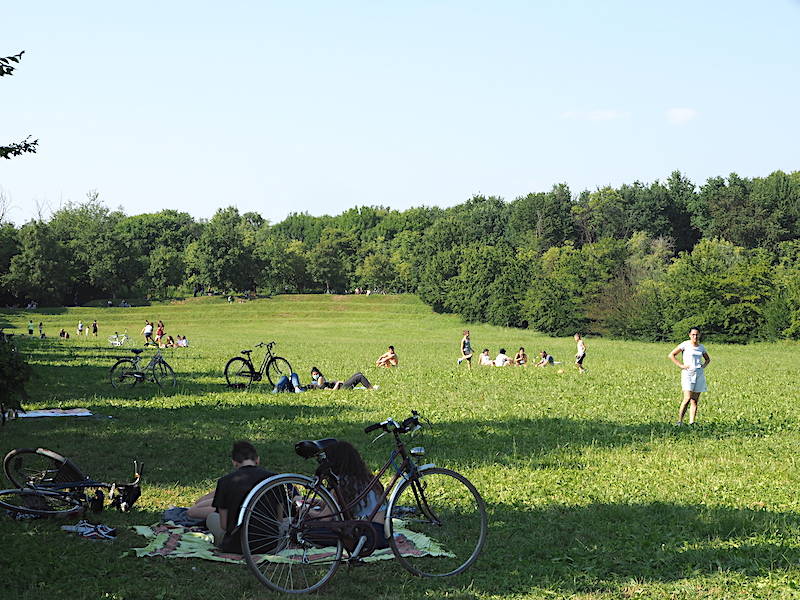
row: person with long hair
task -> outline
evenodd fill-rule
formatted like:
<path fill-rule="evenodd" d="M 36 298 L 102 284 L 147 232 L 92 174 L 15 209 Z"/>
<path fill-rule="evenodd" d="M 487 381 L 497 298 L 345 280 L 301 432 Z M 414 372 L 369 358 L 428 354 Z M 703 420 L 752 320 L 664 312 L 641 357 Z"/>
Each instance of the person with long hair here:
<path fill-rule="evenodd" d="M 353 517 L 357 519 L 367 519 L 377 507 L 378 509 L 371 521 L 376 537 L 376 548 L 385 548 L 389 545 L 384 534 L 385 507 L 378 505 L 384 488 L 379 481 L 372 482 L 374 476 L 367 466 L 357 449 L 350 443 L 346 441 L 339 441 L 326 449 L 326 455 L 334 473 L 339 477 L 337 492 L 343 508 L 364 494 L 352 511 Z"/>

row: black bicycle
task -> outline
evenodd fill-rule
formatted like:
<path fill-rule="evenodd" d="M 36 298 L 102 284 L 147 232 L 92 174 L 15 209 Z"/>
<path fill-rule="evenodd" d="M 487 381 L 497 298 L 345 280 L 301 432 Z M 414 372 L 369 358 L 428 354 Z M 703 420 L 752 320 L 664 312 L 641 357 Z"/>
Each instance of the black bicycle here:
<path fill-rule="evenodd" d="M 110 368 L 110 380 L 113 387 L 118 388 L 127 386 L 132 387 L 138 383 L 149 380 L 155 383 L 160 387 L 174 387 L 176 383 L 176 376 L 172 368 L 163 357 L 159 348 L 145 366 L 141 366 L 141 354 L 145 351 L 141 349 L 130 349 L 134 356 L 130 358 L 121 358 Z"/>
<path fill-rule="evenodd" d="M 338 489 L 339 478 L 326 458 L 326 449 L 338 441 L 333 439 L 298 442 L 295 446 L 296 453 L 305 459 L 315 457 L 319 464 L 313 477 L 297 474 L 276 475 L 257 485 L 246 498 L 238 518 L 244 555 L 249 568 L 262 583 L 275 591 L 294 594 L 316 591 L 328 582 L 342 562 L 356 563 L 375 551 L 378 535 L 370 522 L 385 508 L 383 535 L 402 566 L 416 576 L 443 577 L 462 573 L 476 561 L 486 542 L 488 521 L 484 500 L 473 484 L 460 473 L 431 464 L 417 465 L 415 461 L 425 455 L 424 447 L 407 449 L 400 435 L 420 430 L 420 416 L 415 412 L 400 424 L 391 419 L 368 426 L 365 433 L 379 429 L 394 436 L 395 446 L 386 463 L 361 494 L 348 503 L 343 502 Z M 372 512 L 363 519 L 354 519 L 353 511 L 391 466 L 395 472 Z"/>
<path fill-rule="evenodd" d="M 70 516 L 83 513 L 88 508 L 95 512 L 103 510 L 106 500 L 110 501 L 110 506 L 127 513 L 141 495 L 140 484 L 143 466 L 134 461 L 134 480 L 126 483 L 105 482 L 92 479 L 81 471 L 72 461 L 56 452 L 43 448 L 23 448 L 10 451 L 3 459 L 3 469 L 7 478 L 17 488 L 0 491 L 0 507 L 14 514 L 30 515 L 35 517 Z"/>
<path fill-rule="evenodd" d="M 272 350 L 277 342 L 273 341 L 269 343 L 259 342 L 255 348 L 266 347 L 266 352 L 259 369 L 255 369 L 251 356 L 252 350 L 242 350 L 241 354 L 245 357 L 238 356 L 230 359 L 225 366 L 224 373 L 228 387 L 236 389 L 246 389 L 255 381 L 261 381 L 265 372 L 267 378 L 272 386 L 276 385 L 281 376 L 290 376 L 292 372 L 291 365 L 287 359 L 273 354 Z"/>

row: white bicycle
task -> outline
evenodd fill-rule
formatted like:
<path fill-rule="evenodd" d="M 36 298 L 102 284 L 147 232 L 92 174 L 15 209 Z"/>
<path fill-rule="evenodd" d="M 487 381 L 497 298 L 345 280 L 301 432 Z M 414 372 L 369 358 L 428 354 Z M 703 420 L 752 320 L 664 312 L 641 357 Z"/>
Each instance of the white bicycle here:
<path fill-rule="evenodd" d="M 107 338 L 111 346 L 116 347 L 122 346 L 130 339 L 127 332 L 127 328 L 122 334 L 118 334 L 117 332 Z"/>

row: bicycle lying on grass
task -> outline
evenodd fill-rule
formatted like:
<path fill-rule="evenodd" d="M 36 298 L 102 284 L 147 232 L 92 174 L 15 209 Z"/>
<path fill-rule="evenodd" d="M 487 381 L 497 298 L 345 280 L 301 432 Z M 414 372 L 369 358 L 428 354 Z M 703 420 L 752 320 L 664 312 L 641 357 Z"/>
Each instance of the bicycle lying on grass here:
<path fill-rule="evenodd" d="M 376 549 L 376 534 L 371 522 L 387 499 L 383 534 L 400 564 L 414 575 L 428 577 L 444 577 L 462 573 L 476 561 L 484 546 L 487 534 L 487 515 L 483 499 L 472 483 L 457 472 L 430 464 L 418 466 L 414 460 L 424 456 L 424 447 L 407 449 L 400 436 L 421 428 L 419 414 L 413 411 L 411 416 L 398 425 L 392 418 L 366 427 L 365 433 L 380 429 L 394 436 L 395 447 L 383 467 L 359 496 L 345 505 L 337 488 L 338 478 L 326 456 L 326 449 L 338 441 L 334 439 L 298 442 L 295 446 L 296 453 L 305 459 L 315 457 L 319 464 L 313 477 L 297 474 L 276 475 L 257 485 L 246 498 L 238 518 L 244 555 L 249 568 L 264 585 L 278 592 L 301 593 L 318 590 L 329 581 L 342 562 L 357 563 Z M 390 467 L 394 467 L 393 477 L 371 514 L 364 519 L 353 519 L 353 511 Z M 417 551 L 409 551 L 409 539 L 417 544 Z"/>
<path fill-rule="evenodd" d="M 107 338 L 111 346 L 118 347 L 122 346 L 130 339 L 127 333 L 127 328 L 122 334 L 118 334 L 117 332 Z"/>
<path fill-rule="evenodd" d="M 88 508 L 95 512 L 102 511 L 106 498 L 110 501 L 109 505 L 126 513 L 141 495 L 140 484 L 143 466 L 134 461 L 134 480 L 126 483 L 103 482 L 93 479 L 86 475 L 69 459 L 53 451 L 42 448 L 25 448 L 10 451 L 3 459 L 3 469 L 7 477 L 17 489 L 0 490 L 0 507 L 12 513 L 37 517 L 54 516 L 65 517 L 83 513 Z"/>
<path fill-rule="evenodd" d="M 275 386 L 282 375 L 290 376 L 293 371 L 288 360 L 282 357 L 273 355 L 272 350 L 276 342 L 265 343 L 261 342 L 254 347 L 266 347 L 266 353 L 258 370 L 256 370 L 250 356 L 253 350 L 242 350 L 241 352 L 245 357 L 235 357 L 230 359 L 225 366 L 224 373 L 228 387 L 236 389 L 246 389 L 255 381 L 261 381 L 265 372 L 271 385 Z"/>
<path fill-rule="evenodd" d="M 148 380 L 153 382 L 161 387 L 168 386 L 173 388 L 176 384 L 176 377 L 173 369 L 164 359 L 159 348 L 144 368 L 140 368 L 141 354 L 144 349 L 131 349 L 130 351 L 134 354 L 134 358 L 121 358 L 113 365 L 110 371 L 111 385 L 116 388 L 127 386 L 135 386 L 138 382 Z"/>

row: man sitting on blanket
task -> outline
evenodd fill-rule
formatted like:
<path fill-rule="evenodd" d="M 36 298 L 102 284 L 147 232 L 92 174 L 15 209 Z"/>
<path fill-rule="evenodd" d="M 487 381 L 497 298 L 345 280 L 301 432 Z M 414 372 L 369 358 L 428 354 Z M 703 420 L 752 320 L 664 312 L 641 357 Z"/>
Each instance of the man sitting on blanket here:
<path fill-rule="evenodd" d="M 213 535 L 215 545 L 225 552 L 242 553 L 240 533 L 237 522 L 239 512 L 246 496 L 260 482 L 276 474 L 259 466 L 260 459 L 254 446 L 248 441 L 236 441 L 233 446 L 231 456 L 235 470 L 218 480 L 215 492 L 204 495 L 187 512 L 187 516 L 199 519 L 206 518 L 207 527 Z"/>

